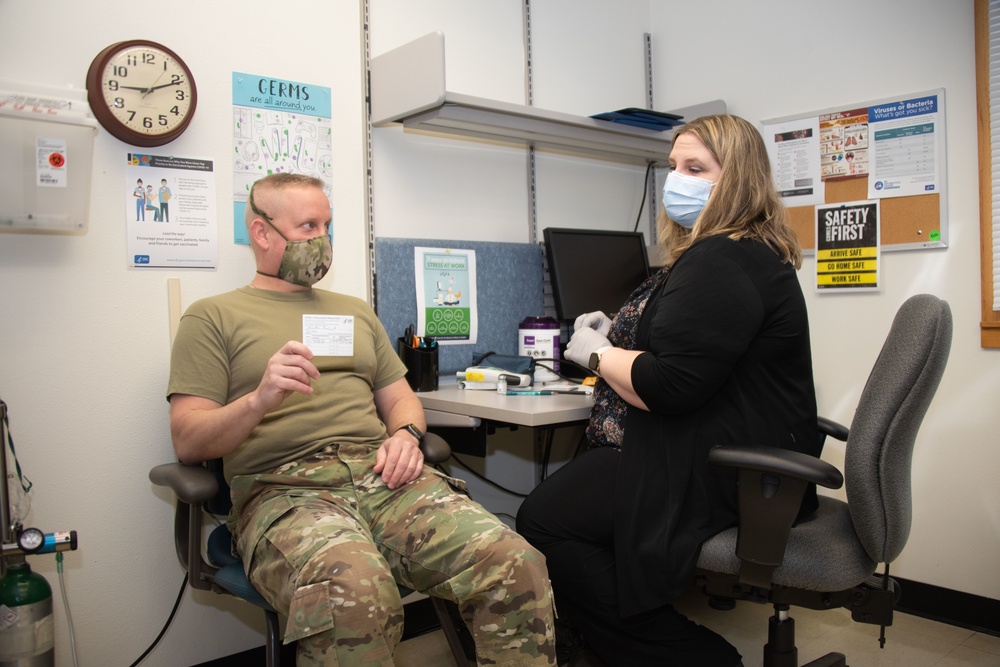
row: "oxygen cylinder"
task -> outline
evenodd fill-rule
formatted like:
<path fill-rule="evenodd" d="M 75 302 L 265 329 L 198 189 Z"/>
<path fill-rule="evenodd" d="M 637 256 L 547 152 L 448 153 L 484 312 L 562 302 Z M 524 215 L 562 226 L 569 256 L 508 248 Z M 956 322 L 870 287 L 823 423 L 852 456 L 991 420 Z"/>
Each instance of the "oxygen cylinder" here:
<path fill-rule="evenodd" d="M 6 573 L 0 580 L 0 667 L 52 667 L 54 663 L 54 630 L 51 587 L 43 576 L 33 573 L 26 562 L 8 564 Z"/>

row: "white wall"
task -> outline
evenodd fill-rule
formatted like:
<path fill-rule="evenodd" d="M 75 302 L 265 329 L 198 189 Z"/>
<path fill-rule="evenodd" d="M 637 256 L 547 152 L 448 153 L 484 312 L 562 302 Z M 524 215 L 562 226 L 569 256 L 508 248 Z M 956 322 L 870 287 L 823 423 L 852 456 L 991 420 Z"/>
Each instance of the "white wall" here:
<path fill-rule="evenodd" d="M 66 555 L 66 578 L 82 664 L 129 664 L 152 640 L 165 620 L 182 579 L 170 537 L 171 501 L 146 481 L 148 468 L 171 458 L 164 390 L 168 361 L 166 278 L 181 278 L 183 304 L 247 283 L 253 272 L 248 250 L 231 245 L 230 73 L 235 70 L 325 85 L 333 88 L 335 273 L 323 286 L 362 296 L 366 293 L 360 11 L 358 2 L 315 3 L 282 13 L 255 3 L 173 2 L 170 13 L 185 20 L 160 20 L 154 3 L 131 5 L 128 17 L 109 1 L 40 3 L 0 2 L 0 78 L 82 88 L 88 63 L 106 44 L 139 36 L 161 41 L 182 55 L 198 76 L 200 102 L 194 125 L 169 151 L 216 159 L 219 269 L 206 272 L 128 271 L 120 199 L 126 146 L 101 130 L 95 144 L 90 230 L 84 237 L 0 235 L 0 394 L 8 404 L 21 465 L 36 485 L 28 523 L 47 530 L 78 529 L 81 549 Z M 645 103 L 641 34 L 653 33 L 656 108 L 669 109 L 718 98 L 752 121 L 939 87 L 947 88 L 950 249 L 884 255 L 886 288 L 879 294 L 817 297 L 808 291 L 811 262 L 801 272 L 809 299 L 821 412 L 846 422 L 896 307 L 909 294 L 929 291 L 950 301 L 956 317 L 955 341 L 949 368 L 921 433 L 914 461 L 915 520 L 911 543 L 894 570 L 902 577 L 1000 599 L 1000 575 L 990 557 L 998 551 L 1000 492 L 988 474 L 998 469 L 996 398 L 1000 393 L 997 352 L 979 349 L 978 225 L 971 2 L 915 1 L 900 16 L 890 0 L 839 2 L 834 32 L 824 26 L 831 10 L 786 0 L 701 3 L 639 0 L 536 0 L 532 5 L 534 104 L 581 115 Z M 404 134 L 399 129 L 379 129 L 374 135 L 375 225 L 378 235 L 507 241 L 529 240 L 526 151 Z M 371 39 L 373 56 L 437 28 L 446 34 L 449 89 L 510 102 L 524 102 L 521 2 L 371 0 Z M 642 192 L 642 169 L 538 153 L 538 225 L 631 228 Z M 187 593 L 172 627 L 145 665 L 194 664 L 261 644 L 258 613 L 218 595 Z M 58 665 L 69 665 L 69 645 L 51 556 L 29 560 L 55 587 Z M 825 457 L 836 463 L 842 454 L 831 444 Z"/>
<path fill-rule="evenodd" d="M 529 212 L 527 152 L 523 149 L 407 133 L 398 127 L 374 130 L 374 199 L 375 231 L 378 236 L 525 242 L 532 241 Z M 533 102 L 536 107 L 583 115 L 632 106 L 645 106 L 643 33 L 650 31 L 648 0 L 573 3 L 548 1 L 531 3 Z M 371 11 L 373 57 L 437 29 L 444 33 L 447 89 L 452 92 L 519 104 L 527 103 L 521 3 L 411 2 L 404 0 L 375 0 Z M 537 238 L 547 226 L 631 229 L 637 216 L 644 181 L 642 168 L 574 158 L 542 151 L 536 152 Z"/>

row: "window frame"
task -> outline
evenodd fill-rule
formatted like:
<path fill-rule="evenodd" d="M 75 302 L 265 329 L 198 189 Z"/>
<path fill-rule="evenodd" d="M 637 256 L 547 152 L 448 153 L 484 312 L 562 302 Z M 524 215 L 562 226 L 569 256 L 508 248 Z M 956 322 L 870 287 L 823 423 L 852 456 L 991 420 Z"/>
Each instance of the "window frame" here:
<path fill-rule="evenodd" d="M 993 310 L 993 240 L 992 236 L 993 220 L 993 175 L 990 107 L 990 39 L 989 0 L 975 0 L 974 12 L 978 143 L 979 162 L 981 273 L 981 347 L 986 348 L 1000 348 L 1000 311 Z"/>

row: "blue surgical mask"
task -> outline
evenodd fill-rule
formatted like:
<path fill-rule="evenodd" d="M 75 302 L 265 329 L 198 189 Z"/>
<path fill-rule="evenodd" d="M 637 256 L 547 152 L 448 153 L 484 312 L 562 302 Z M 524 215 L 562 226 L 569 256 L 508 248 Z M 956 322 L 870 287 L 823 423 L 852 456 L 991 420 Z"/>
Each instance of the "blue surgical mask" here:
<path fill-rule="evenodd" d="M 693 227 L 708 200 L 714 183 L 706 179 L 685 175 L 674 170 L 668 173 L 663 192 L 663 201 L 668 217 L 681 226 L 689 229 Z"/>

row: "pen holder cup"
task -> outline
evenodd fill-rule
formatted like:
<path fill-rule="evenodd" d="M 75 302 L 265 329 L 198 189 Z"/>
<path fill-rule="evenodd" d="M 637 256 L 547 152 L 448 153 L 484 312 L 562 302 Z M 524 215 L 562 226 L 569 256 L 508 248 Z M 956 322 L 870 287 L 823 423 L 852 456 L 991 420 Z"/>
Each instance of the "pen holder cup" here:
<path fill-rule="evenodd" d="M 412 390 L 416 392 L 434 391 L 438 389 L 438 347 L 425 348 L 413 347 L 405 342 L 403 338 L 399 338 L 397 342 L 399 355 L 407 369 L 405 377 Z"/>

